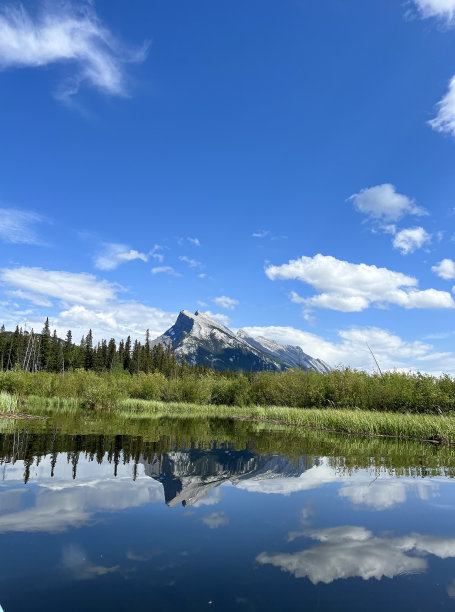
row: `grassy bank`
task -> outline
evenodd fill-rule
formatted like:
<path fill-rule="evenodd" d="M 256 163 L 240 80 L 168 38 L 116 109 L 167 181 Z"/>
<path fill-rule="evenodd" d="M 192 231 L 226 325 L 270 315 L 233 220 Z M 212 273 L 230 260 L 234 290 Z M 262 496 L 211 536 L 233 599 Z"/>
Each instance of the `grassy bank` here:
<path fill-rule="evenodd" d="M 0 391 L 17 397 L 21 400 L 33 395 L 44 398 L 59 397 L 65 399 L 75 399 L 85 407 L 117 408 L 127 399 L 169 402 L 180 402 L 196 404 L 200 406 L 208 405 L 252 407 L 257 406 L 286 406 L 291 408 L 346 409 L 358 409 L 377 412 L 420 413 L 455 415 L 455 380 L 448 376 L 435 377 L 419 374 L 389 372 L 381 376 L 348 369 L 335 370 L 326 375 L 294 369 L 282 373 L 262 372 L 244 374 L 207 372 L 203 373 L 186 372 L 180 375 L 167 377 L 160 372 L 132 374 L 126 371 L 98 373 L 83 370 L 69 371 L 63 375 L 44 371 L 33 373 L 15 370 L 0 373 Z"/>
<path fill-rule="evenodd" d="M 236 419 L 251 420 L 260 423 L 266 423 L 345 434 L 379 437 L 422 440 L 446 444 L 455 444 L 455 416 L 412 414 L 381 413 L 355 409 L 308 409 L 268 406 L 244 406 L 202 405 L 187 403 L 162 402 L 132 399 L 124 399 L 115 409 L 88 411 L 84 410 L 78 399 L 42 398 L 32 396 L 20 402 L 21 411 L 31 414 L 40 414 L 61 415 L 66 418 L 70 415 L 89 415 L 93 414 L 110 415 L 118 422 L 138 421 L 174 417 L 190 421 L 197 419 L 211 419 L 216 418 L 221 420 Z"/>

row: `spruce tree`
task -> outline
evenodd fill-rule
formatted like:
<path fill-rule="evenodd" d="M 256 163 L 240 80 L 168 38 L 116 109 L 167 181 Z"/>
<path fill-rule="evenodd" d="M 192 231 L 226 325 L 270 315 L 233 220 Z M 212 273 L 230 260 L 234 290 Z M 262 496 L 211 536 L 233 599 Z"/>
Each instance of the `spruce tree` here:
<path fill-rule="evenodd" d="M 41 333 L 39 355 L 39 369 L 43 370 L 47 370 L 49 364 L 50 354 L 50 344 L 51 336 L 50 331 L 49 320 L 50 319 L 46 318 L 45 324 L 43 329 Z"/>

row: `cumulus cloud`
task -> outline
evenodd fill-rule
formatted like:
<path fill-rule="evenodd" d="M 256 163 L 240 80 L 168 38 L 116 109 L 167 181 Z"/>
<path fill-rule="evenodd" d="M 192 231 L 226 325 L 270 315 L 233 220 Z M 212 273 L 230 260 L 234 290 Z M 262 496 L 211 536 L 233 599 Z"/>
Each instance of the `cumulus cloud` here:
<path fill-rule="evenodd" d="M 67 76 L 55 95 L 62 100 L 68 100 L 84 85 L 95 88 L 105 94 L 116 96 L 127 96 L 126 64 L 134 62 L 141 62 L 146 58 L 147 44 L 137 49 L 129 49 L 112 35 L 96 15 L 90 2 L 81 2 L 74 8 L 68 3 L 55 3 L 51 10 L 48 3 L 40 14 L 32 16 L 21 6 L 5 5 L 0 9 L 0 68 L 40 67 L 57 64 L 68 66 Z"/>
<path fill-rule="evenodd" d="M 430 269 L 440 277 L 446 280 L 450 280 L 455 279 L 455 263 L 453 260 L 446 258 L 441 261 Z"/>
<path fill-rule="evenodd" d="M 307 307 L 316 307 L 347 312 L 359 312 L 373 305 L 378 306 L 392 304 L 407 308 L 455 308 L 455 302 L 448 292 L 433 289 L 417 290 L 418 279 L 387 269 L 365 264 L 355 264 L 319 254 L 313 257 L 303 256 L 280 266 L 269 265 L 264 272 L 272 280 L 299 280 L 310 285 L 322 293 L 303 299 L 294 292 L 291 293 L 291 300 L 303 304 Z"/>
<path fill-rule="evenodd" d="M 198 247 L 200 246 L 200 242 L 198 238 L 194 237 L 188 237 L 187 239 L 190 244 L 191 244 Z"/>
<path fill-rule="evenodd" d="M 240 302 L 236 299 L 231 298 L 227 296 L 220 296 L 212 299 L 213 302 L 219 306 L 226 309 L 233 310 L 239 303 Z"/>
<path fill-rule="evenodd" d="M 369 218 L 383 222 L 389 223 L 398 221 L 406 215 L 424 215 L 428 213 L 422 208 L 416 205 L 415 201 L 406 195 L 398 193 L 394 185 L 387 183 L 368 188 L 362 189 L 359 193 L 351 195 L 348 200 L 352 201 L 356 210 L 368 216 Z"/>
<path fill-rule="evenodd" d="M 333 366 L 341 365 L 355 368 L 368 370 L 375 367 L 368 349 L 367 344 L 371 346 L 382 370 L 398 369 L 431 372 L 438 375 L 442 372 L 455 373 L 455 353 L 436 351 L 433 345 L 419 341 L 407 341 L 391 331 L 377 327 L 355 327 L 337 331 L 337 341 L 331 342 L 316 334 L 291 327 L 271 326 L 243 327 L 245 332 L 253 337 L 263 336 L 275 340 L 284 344 L 299 345 L 305 353 L 325 361 Z"/>
<path fill-rule="evenodd" d="M 8 243 L 17 244 L 34 244 L 36 245 L 43 244 L 39 238 L 34 228 L 35 224 L 45 221 L 43 217 L 35 212 L 22 210 L 11 208 L 0 208 L 0 239 Z"/>
<path fill-rule="evenodd" d="M 411 253 L 420 248 L 431 240 L 431 236 L 421 227 L 416 227 L 414 228 L 409 228 L 399 231 L 395 236 L 393 240 L 393 246 L 401 251 L 405 255 Z"/>
<path fill-rule="evenodd" d="M 148 259 L 148 254 L 142 253 L 123 244 L 115 243 L 108 243 L 104 245 L 103 250 L 96 255 L 94 261 L 95 267 L 101 270 L 112 270 L 117 268 L 120 264 L 139 259 L 147 263 Z"/>
<path fill-rule="evenodd" d="M 428 564 L 425 555 L 431 554 L 443 559 L 455 556 L 455 540 L 435 537 L 416 533 L 395 538 L 374 536 L 372 532 L 357 526 L 344 526 L 311 531 L 306 534 L 308 538 L 315 540 L 321 544 L 298 552 L 270 554 L 266 552 L 260 553 L 255 559 L 261 564 L 270 564 L 292 574 L 296 578 L 306 577 L 314 584 L 322 583 L 328 584 L 336 580 L 357 577 L 367 580 L 374 578 L 378 580 L 384 577 L 392 578 L 403 573 L 414 573 L 426 571 Z"/>

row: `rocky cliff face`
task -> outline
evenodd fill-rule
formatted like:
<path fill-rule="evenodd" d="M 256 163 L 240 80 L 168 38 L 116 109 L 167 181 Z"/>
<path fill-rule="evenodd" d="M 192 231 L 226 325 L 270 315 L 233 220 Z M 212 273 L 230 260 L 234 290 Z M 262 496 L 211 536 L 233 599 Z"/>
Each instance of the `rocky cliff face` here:
<path fill-rule="evenodd" d="M 232 331 L 204 313 L 197 311 L 193 314 L 183 309 L 179 315 L 174 325 L 151 344 L 155 345 L 159 343 L 166 347 L 171 346 L 175 351 L 176 355 L 184 358 L 191 365 L 202 364 L 220 370 L 228 369 L 257 371 L 261 370 L 280 371 L 294 367 L 300 367 L 305 370 L 312 369 L 321 372 L 327 372 L 331 370 L 327 364 L 304 353 L 300 347 L 283 345 L 265 338 L 252 338 L 241 331 L 236 334 Z"/>

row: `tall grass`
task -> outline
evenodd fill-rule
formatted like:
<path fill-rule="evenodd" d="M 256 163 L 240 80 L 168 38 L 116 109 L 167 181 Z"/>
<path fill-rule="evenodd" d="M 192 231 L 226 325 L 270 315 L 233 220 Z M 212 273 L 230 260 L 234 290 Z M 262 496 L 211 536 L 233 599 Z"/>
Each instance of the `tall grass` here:
<path fill-rule="evenodd" d="M 127 398 L 171 402 L 188 402 L 201 405 L 253 406 L 257 405 L 311 408 L 360 409 L 379 412 L 446 414 L 455 413 L 455 380 L 446 375 L 435 377 L 423 374 L 389 372 L 382 376 L 349 369 L 334 370 L 328 374 L 305 372 L 295 369 L 281 373 L 261 372 L 224 377 L 212 372 L 201 374 L 190 372 L 180 376 L 167 378 L 161 373 L 131 375 L 127 372 L 107 373 L 98 374 L 91 371 L 69 371 L 65 375 L 43 372 L 32 373 L 19 371 L 0 372 L 0 392 L 6 392 L 21 398 L 33 395 L 45 398 L 58 397 L 65 399 L 75 398 L 83 406 L 90 408 L 98 407 L 111 408 L 117 407 Z"/>

